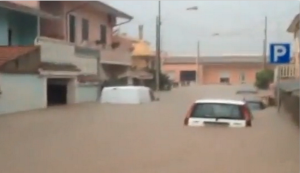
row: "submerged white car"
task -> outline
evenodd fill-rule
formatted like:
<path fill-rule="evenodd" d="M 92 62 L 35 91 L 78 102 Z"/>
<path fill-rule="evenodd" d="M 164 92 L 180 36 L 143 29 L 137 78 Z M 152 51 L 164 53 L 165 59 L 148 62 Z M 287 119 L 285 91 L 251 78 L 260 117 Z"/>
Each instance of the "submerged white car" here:
<path fill-rule="evenodd" d="M 251 127 L 252 123 L 252 115 L 245 101 L 230 100 L 222 99 L 201 99 L 194 102 L 187 114 L 184 120 L 184 125 L 189 126 L 216 126 L 237 127 Z"/>

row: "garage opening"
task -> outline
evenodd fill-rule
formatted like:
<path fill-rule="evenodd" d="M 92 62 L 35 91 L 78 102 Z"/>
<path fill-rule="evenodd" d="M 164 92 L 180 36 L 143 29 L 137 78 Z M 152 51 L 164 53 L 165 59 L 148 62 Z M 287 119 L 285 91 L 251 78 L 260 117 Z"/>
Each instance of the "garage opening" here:
<path fill-rule="evenodd" d="M 62 105 L 68 104 L 67 103 L 68 85 L 68 83 L 71 81 L 68 79 L 58 79 L 50 78 L 52 79 L 47 79 L 47 106 Z"/>
<path fill-rule="evenodd" d="M 189 82 L 196 81 L 196 71 L 180 71 L 180 81 L 183 82 Z"/>

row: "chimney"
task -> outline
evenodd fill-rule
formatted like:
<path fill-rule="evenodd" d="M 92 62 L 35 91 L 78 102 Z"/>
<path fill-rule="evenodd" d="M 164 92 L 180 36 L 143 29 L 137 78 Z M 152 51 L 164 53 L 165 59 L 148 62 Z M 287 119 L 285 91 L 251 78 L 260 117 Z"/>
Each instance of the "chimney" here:
<path fill-rule="evenodd" d="M 139 39 L 142 40 L 143 40 L 143 25 L 139 25 L 138 30 L 139 28 Z"/>

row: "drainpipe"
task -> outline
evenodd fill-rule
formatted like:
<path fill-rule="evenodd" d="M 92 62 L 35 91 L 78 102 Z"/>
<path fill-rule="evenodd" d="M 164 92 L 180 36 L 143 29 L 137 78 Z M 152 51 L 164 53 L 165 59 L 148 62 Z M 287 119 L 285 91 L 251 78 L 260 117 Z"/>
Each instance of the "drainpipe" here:
<path fill-rule="evenodd" d="M 130 19 L 124 22 L 122 22 L 120 23 L 115 25 L 114 27 L 123 25 L 128 23 L 132 21 L 132 19 Z"/>

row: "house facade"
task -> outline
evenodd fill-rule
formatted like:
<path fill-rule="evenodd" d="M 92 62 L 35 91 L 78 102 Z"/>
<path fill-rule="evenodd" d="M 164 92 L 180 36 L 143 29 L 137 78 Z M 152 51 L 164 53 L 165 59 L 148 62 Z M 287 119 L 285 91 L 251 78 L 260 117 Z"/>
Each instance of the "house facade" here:
<path fill-rule="evenodd" d="M 143 25 L 139 25 L 138 31 L 139 35 L 137 38 L 132 37 L 128 36 L 125 34 L 118 35 L 122 38 L 131 42 L 133 47 L 132 56 L 131 69 L 128 75 L 132 77 L 134 80 L 136 84 L 141 84 L 145 80 L 153 79 L 154 76 L 150 73 L 149 74 L 149 70 L 153 69 L 154 67 L 155 52 L 151 49 L 151 45 L 148 41 L 144 40 L 143 33 Z"/>
<path fill-rule="evenodd" d="M 293 52 L 291 64 L 295 66 L 295 77 L 299 77 L 300 73 L 299 69 L 300 61 L 300 39 L 299 41 L 300 33 L 299 24 L 300 18 L 300 14 L 297 14 L 292 21 L 287 30 L 288 32 L 292 34 L 293 38 Z"/>
<path fill-rule="evenodd" d="M 72 1 L 2 1 L 0 4 L 0 72 L 0 83 L 1 87 L 0 106 L 0 114 L 10 113 L 35 109 L 44 108 L 50 105 L 61 104 L 67 104 L 96 101 L 99 94 L 99 82 L 112 78 L 127 72 L 131 64 L 131 45 L 126 45 L 116 42 L 112 33 L 113 27 L 117 25 L 116 20 L 119 17 L 131 20 L 132 17 L 101 2 L 95 1 L 86 1 L 82 2 Z"/>
<path fill-rule="evenodd" d="M 192 82 L 196 82 L 199 84 L 215 84 L 226 83 L 237 84 L 246 83 L 253 84 L 255 81 L 256 73 L 261 70 L 263 66 L 262 64 L 263 60 L 262 56 L 248 56 L 240 55 L 242 56 L 233 55 L 231 56 L 220 56 L 202 57 L 197 61 L 196 57 L 192 56 L 171 56 L 164 59 L 163 65 L 162 70 L 163 68 L 164 73 L 168 74 L 169 78 L 176 83 L 185 82 L 187 81 Z"/>
<path fill-rule="evenodd" d="M 299 80 L 300 74 L 299 70 L 300 60 L 300 51 L 299 36 L 300 38 L 299 28 L 300 14 L 296 14 L 287 29 L 287 32 L 291 33 L 293 40 L 293 52 L 291 62 L 290 64 L 278 65 L 275 69 L 275 77 L 274 83 L 270 86 L 271 96 L 274 97 L 277 102 L 276 106 L 278 110 L 285 113 L 285 115 L 289 115 L 291 119 L 295 124 L 299 126 L 299 103 L 300 87 Z"/>

